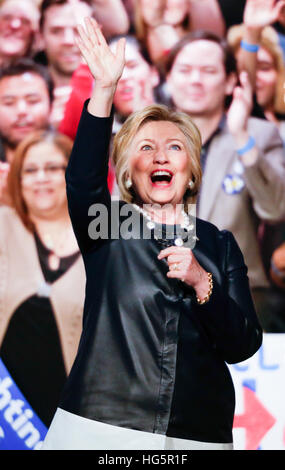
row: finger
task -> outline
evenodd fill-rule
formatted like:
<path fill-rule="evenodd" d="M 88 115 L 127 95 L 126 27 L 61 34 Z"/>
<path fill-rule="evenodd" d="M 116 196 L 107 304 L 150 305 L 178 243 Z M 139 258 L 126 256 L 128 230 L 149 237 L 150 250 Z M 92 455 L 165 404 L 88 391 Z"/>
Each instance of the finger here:
<path fill-rule="evenodd" d="M 80 37 L 81 42 L 84 46 L 85 50 L 89 50 L 91 52 L 93 49 L 93 45 L 87 33 L 82 25 L 78 24 L 77 27 L 78 34 L 79 36 L 77 38 L 78 40 Z M 76 36 L 74 37 L 76 38 Z"/>
<path fill-rule="evenodd" d="M 184 261 L 185 259 L 185 254 L 172 254 L 168 256 L 167 261 L 169 263 L 180 263 Z"/>
<path fill-rule="evenodd" d="M 246 71 L 242 71 L 240 75 L 240 82 L 242 86 L 242 87 L 246 92 L 246 93 L 251 95 L 252 91 L 252 89 L 248 74 Z"/>
<path fill-rule="evenodd" d="M 158 259 L 162 259 L 167 257 L 172 254 L 174 250 L 172 249 L 175 247 L 168 247 L 168 248 L 161 250 L 159 254 L 158 255 Z"/>
<path fill-rule="evenodd" d="M 108 48 L 108 45 L 104 36 L 99 25 L 96 20 L 92 17 L 93 18 L 89 18 L 90 22 L 90 26 L 91 24 L 95 35 L 99 44 L 103 46 Z"/>
<path fill-rule="evenodd" d="M 179 263 L 173 263 L 169 265 L 169 271 L 177 271 L 181 268 L 179 268 Z"/>
<path fill-rule="evenodd" d="M 158 255 L 158 259 L 162 259 L 172 254 L 176 254 L 179 252 L 184 254 L 188 252 L 191 253 L 191 249 L 184 247 L 183 247 L 172 246 L 165 249 L 161 250 L 159 254 Z"/>
<path fill-rule="evenodd" d="M 233 92 L 233 95 L 234 99 L 241 99 L 243 96 L 243 92 L 242 88 L 237 86 L 237 88 L 236 86 Z"/>
<path fill-rule="evenodd" d="M 175 270 L 176 271 L 168 271 L 166 274 L 167 277 L 170 278 L 175 278 L 180 280 L 184 280 L 185 276 L 185 273 L 183 271 L 179 271 Z"/>
<path fill-rule="evenodd" d="M 86 17 L 84 21 L 85 21 L 85 26 L 89 36 L 90 41 L 91 41 L 94 47 L 97 47 L 102 44 L 97 34 L 97 32 L 98 26 L 96 21 L 89 17 Z"/>
<path fill-rule="evenodd" d="M 84 43 L 80 37 L 74 37 L 75 43 L 79 49 L 83 58 L 88 62 L 88 60 L 90 57 L 90 49 L 86 47 L 85 43 Z"/>
<path fill-rule="evenodd" d="M 117 42 L 116 49 L 116 56 L 119 61 L 123 63 L 124 63 L 125 59 L 125 53 L 126 39 L 124 38 L 119 38 L 121 39 Z"/>

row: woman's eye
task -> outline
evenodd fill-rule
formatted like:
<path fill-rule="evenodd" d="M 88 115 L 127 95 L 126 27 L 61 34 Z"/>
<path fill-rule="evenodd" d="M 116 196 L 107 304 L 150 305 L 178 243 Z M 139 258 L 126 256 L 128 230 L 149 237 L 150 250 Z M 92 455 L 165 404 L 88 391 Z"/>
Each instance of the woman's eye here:
<path fill-rule="evenodd" d="M 174 150 L 181 150 L 181 149 L 180 145 L 176 144 L 172 144 L 170 148 Z"/>
<path fill-rule="evenodd" d="M 37 172 L 37 168 L 25 168 L 24 170 L 23 168 L 23 173 L 28 174 L 33 174 Z"/>
<path fill-rule="evenodd" d="M 146 144 L 142 146 L 141 150 L 145 150 L 143 151 L 147 150 L 151 150 L 151 146 Z"/>

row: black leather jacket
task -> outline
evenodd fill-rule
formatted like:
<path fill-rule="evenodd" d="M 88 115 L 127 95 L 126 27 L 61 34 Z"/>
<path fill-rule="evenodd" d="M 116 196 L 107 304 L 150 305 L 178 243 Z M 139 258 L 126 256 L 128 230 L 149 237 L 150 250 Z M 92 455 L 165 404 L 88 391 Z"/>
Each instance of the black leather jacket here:
<path fill-rule="evenodd" d="M 154 239 L 105 239 L 94 241 L 88 235 L 91 219 L 87 212 L 93 203 L 103 203 L 110 210 L 110 196 L 107 189 L 108 149 L 113 118 L 97 118 L 89 114 L 85 106 L 81 119 L 66 175 L 69 209 L 76 236 L 84 259 L 87 278 L 83 328 L 78 354 L 66 385 L 60 407 L 81 416 L 117 426 L 182 438 L 208 442 L 232 443 L 232 427 L 235 402 L 233 385 L 226 362 L 233 363 L 245 360 L 256 352 L 262 341 L 262 332 L 258 323 L 249 290 L 246 267 L 240 250 L 231 233 L 219 230 L 210 223 L 197 219 L 196 229 L 199 240 L 192 252 L 206 270 L 213 273 L 214 283 L 213 293 L 208 303 L 200 305 L 196 302 L 194 292 L 179 280 L 166 278 L 167 266 L 165 261 L 156 259 L 161 247 Z"/>

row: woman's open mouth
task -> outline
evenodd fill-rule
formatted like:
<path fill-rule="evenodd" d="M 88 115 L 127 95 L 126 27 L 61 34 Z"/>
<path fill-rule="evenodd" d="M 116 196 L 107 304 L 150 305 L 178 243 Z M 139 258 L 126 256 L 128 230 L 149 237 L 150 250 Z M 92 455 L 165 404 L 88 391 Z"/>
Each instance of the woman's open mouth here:
<path fill-rule="evenodd" d="M 152 186 L 159 188 L 166 188 L 170 186 L 172 182 L 173 178 L 173 174 L 171 171 L 167 170 L 156 170 L 151 173 L 150 177 Z"/>

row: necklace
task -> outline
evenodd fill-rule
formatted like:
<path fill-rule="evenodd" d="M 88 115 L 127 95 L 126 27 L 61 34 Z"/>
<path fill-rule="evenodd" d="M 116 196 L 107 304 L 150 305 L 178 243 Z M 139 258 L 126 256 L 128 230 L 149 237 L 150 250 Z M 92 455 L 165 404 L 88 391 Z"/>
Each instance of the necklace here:
<path fill-rule="evenodd" d="M 50 269 L 54 271 L 58 270 L 60 266 L 61 258 L 58 252 L 62 250 L 66 244 L 69 238 L 70 227 L 67 227 L 58 238 L 57 244 L 51 234 L 47 232 L 43 233 L 42 238 L 43 238 L 43 242 L 46 247 L 49 251 L 48 262 Z"/>
<path fill-rule="evenodd" d="M 180 230 L 185 232 L 183 237 L 181 232 L 181 234 L 177 236 L 174 235 L 174 244 L 179 247 L 183 246 L 185 241 L 188 241 L 191 231 L 195 228 L 193 223 L 191 223 L 189 215 L 182 209 L 182 213 L 184 221 L 180 226 L 182 230 Z M 136 204 L 133 204 L 133 207 L 139 212 L 140 212 L 147 221 L 146 225 L 149 230 L 153 231 L 154 238 L 159 242 L 164 245 L 169 246 L 169 238 L 165 239 L 156 235 L 159 230 L 156 230 L 158 225 L 153 219 L 149 213 L 142 208 Z M 191 236 L 193 240 L 198 240 L 198 236 L 197 238 L 195 234 Z"/>

